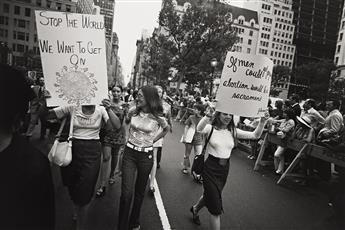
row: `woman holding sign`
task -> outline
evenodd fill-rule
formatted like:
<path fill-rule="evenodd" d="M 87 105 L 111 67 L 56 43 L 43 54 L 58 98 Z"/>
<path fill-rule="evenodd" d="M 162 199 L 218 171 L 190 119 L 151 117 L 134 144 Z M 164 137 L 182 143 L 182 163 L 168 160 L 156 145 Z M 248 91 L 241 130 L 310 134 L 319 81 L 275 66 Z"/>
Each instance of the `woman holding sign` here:
<path fill-rule="evenodd" d="M 99 134 L 101 127 L 103 121 L 109 129 L 114 128 L 119 129 L 121 125 L 120 121 L 116 114 L 111 109 L 111 103 L 107 98 L 102 101 L 102 106 L 91 105 L 73 106 L 62 106 L 49 111 L 48 119 L 59 119 L 70 116 L 74 113 L 73 126 L 73 131 L 72 162 L 66 167 L 61 168 L 63 182 L 68 188 L 69 193 L 74 205 L 74 214 L 73 219 L 76 220 L 76 229 L 84 229 L 85 225 L 86 215 L 88 206 L 93 196 L 99 172 L 101 160 L 101 146 Z"/>
<path fill-rule="evenodd" d="M 244 131 L 235 127 L 233 115 L 220 112 L 214 112 L 213 107 L 208 107 L 206 114 L 199 123 L 196 130 L 206 135 L 209 140 L 206 151 L 209 155 L 205 162 L 202 174 L 204 191 L 198 202 L 190 208 L 193 216 L 193 222 L 198 225 L 201 225 L 198 213 L 202 208 L 206 206 L 210 214 L 210 229 L 215 230 L 220 230 L 220 216 L 223 211 L 221 194 L 226 182 L 229 170 L 231 152 L 235 146 L 238 139 L 257 139 L 261 136 L 265 123 L 269 116 L 267 111 L 264 118 L 262 117 L 258 126 L 253 132 Z"/>

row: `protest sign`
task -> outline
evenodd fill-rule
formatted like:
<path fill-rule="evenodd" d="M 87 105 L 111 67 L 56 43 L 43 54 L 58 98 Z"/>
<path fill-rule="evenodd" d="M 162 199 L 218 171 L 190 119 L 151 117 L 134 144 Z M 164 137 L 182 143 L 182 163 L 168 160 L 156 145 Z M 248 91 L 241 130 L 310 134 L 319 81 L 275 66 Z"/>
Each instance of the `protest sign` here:
<path fill-rule="evenodd" d="M 271 81 L 273 66 L 273 62 L 267 57 L 259 55 L 252 55 L 234 52 L 228 52 L 224 64 L 219 87 L 216 98 L 217 99 L 216 110 L 222 112 L 247 117 L 259 117 L 263 116 L 266 110 L 268 102 Z"/>
<path fill-rule="evenodd" d="M 104 16 L 100 15 L 90 15 L 60 12 L 42 11 L 35 11 L 37 29 L 39 41 L 38 40 L 46 88 L 51 96 L 47 101 L 48 106 L 74 105 L 91 104 L 99 104 L 103 98 L 107 98 L 108 90 L 106 60 Z"/>

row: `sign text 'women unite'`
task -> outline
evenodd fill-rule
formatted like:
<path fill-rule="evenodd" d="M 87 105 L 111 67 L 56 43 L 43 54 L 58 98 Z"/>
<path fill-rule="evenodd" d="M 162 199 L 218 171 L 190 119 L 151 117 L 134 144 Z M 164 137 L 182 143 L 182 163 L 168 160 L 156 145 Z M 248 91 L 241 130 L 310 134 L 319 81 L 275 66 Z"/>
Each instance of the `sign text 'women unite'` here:
<path fill-rule="evenodd" d="M 91 15 L 60 12 L 44 11 L 35 11 L 36 21 L 41 57 L 46 87 L 52 97 L 47 99 L 48 106 L 56 106 L 76 104 L 99 104 L 103 98 L 107 98 L 107 72 L 106 61 L 105 38 L 104 16 L 100 15 Z"/>
<path fill-rule="evenodd" d="M 216 110 L 222 112 L 247 117 L 263 117 L 268 103 L 273 66 L 273 62 L 267 57 L 260 55 L 254 55 L 232 52 L 228 52 L 223 69 L 219 89 L 216 96 L 217 100 Z"/>

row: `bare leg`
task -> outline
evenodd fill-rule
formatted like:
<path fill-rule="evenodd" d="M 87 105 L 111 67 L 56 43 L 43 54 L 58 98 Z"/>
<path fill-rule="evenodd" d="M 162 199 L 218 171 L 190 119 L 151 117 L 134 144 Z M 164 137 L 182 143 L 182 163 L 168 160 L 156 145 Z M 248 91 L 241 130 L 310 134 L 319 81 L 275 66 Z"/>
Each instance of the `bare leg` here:
<path fill-rule="evenodd" d="M 84 230 L 86 228 L 87 212 L 89 207 L 89 203 L 88 205 L 82 206 L 75 205 L 76 215 L 77 213 L 76 226 L 76 230 Z"/>
<path fill-rule="evenodd" d="M 210 228 L 212 230 L 220 230 L 220 215 L 215 215 L 217 216 L 210 214 L 210 220 L 209 218 Z"/>
<path fill-rule="evenodd" d="M 274 161 L 277 172 L 276 170 L 277 173 L 282 173 L 284 169 L 284 165 L 285 161 L 283 160 L 285 159 L 284 156 L 284 152 L 285 148 L 280 146 L 278 146 L 277 149 L 274 154 Z"/>
<path fill-rule="evenodd" d="M 109 146 L 103 146 L 103 160 L 101 164 L 100 179 L 100 186 L 96 193 L 97 196 L 100 196 L 104 195 L 105 189 L 107 183 L 106 182 L 109 177 L 110 165 L 110 160 L 111 152 L 112 148 Z"/>
<path fill-rule="evenodd" d="M 185 143 L 185 151 L 183 165 L 183 170 L 188 170 L 189 167 L 190 169 L 190 156 L 192 149 L 193 146 L 191 145 L 193 144 Z"/>
<path fill-rule="evenodd" d="M 199 198 L 198 202 L 193 206 L 193 207 L 196 213 L 198 213 L 204 206 L 205 208 L 205 203 L 203 195 Z"/>
<path fill-rule="evenodd" d="M 158 148 L 155 147 L 153 150 L 153 166 L 151 170 L 150 177 L 150 189 L 153 193 L 154 191 L 154 182 L 156 174 L 157 166 L 157 152 Z"/>

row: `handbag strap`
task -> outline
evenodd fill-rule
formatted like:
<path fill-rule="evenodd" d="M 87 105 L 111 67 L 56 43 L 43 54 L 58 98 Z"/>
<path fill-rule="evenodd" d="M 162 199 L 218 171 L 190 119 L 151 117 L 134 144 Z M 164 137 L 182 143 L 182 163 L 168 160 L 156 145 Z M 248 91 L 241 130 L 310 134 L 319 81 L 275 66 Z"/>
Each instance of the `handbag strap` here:
<path fill-rule="evenodd" d="M 58 132 L 56 136 L 56 138 L 59 138 L 60 137 L 64 127 L 66 123 L 67 118 L 64 118 L 61 124 Z"/>
<path fill-rule="evenodd" d="M 75 112 L 74 107 L 72 110 L 70 124 L 69 135 L 68 140 L 71 140 L 73 137 L 73 128 L 74 120 Z"/>
<path fill-rule="evenodd" d="M 212 135 L 214 129 L 213 125 L 210 132 L 210 133 L 207 138 L 204 146 L 202 152 L 202 154 L 205 154 L 206 148 Z"/>

